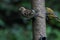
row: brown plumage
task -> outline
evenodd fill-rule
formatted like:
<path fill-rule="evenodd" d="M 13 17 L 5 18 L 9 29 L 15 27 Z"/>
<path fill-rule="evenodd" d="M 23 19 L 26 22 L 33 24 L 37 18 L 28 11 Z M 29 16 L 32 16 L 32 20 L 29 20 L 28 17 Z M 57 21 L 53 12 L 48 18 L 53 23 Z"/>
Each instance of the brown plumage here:
<path fill-rule="evenodd" d="M 24 16 L 28 18 L 32 18 L 34 16 L 35 12 L 32 10 L 27 9 L 23 7 L 20 7 L 19 9 L 23 15 Z"/>

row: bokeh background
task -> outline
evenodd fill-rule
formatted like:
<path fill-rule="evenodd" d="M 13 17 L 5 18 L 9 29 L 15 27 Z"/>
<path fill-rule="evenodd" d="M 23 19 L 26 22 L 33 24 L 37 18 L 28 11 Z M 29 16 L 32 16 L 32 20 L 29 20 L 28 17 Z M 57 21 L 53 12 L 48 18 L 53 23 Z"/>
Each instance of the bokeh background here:
<path fill-rule="evenodd" d="M 0 40 L 32 40 L 33 37 L 32 37 L 32 21 L 31 20 L 29 21 L 30 22 L 25 25 L 24 23 L 21 22 L 20 16 L 19 16 L 20 12 L 18 11 L 19 7 L 23 6 L 29 9 L 31 9 L 32 6 L 31 6 L 31 0 L 0 0 Z M 46 24 L 47 26 L 46 27 L 47 29 L 46 28 L 47 38 L 48 40 L 60 40 L 60 22 L 57 21 L 58 20 L 52 19 L 50 23 L 46 22 Z M 46 5 L 46 7 L 50 7 L 51 9 L 53 9 L 55 14 L 60 18 L 60 0 L 45 0 L 45 5 Z M 26 33 L 27 30 L 27 35 L 23 33 Z M 27 29 L 26 31 L 23 30 Z M 27 25 L 27 27 L 26 26 Z M 23 20 L 23 19 L 22 19 Z M 24 25 L 25 25 L 25 26 Z"/>

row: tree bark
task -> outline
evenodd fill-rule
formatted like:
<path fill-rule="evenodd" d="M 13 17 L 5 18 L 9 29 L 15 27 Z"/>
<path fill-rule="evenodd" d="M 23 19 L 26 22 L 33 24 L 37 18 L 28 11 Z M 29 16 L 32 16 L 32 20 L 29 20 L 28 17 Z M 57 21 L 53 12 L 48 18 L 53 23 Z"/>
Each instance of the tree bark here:
<path fill-rule="evenodd" d="M 32 24 L 33 28 L 33 40 L 46 40 L 46 22 L 45 17 L 46 19 L 45 12 L 46 14 L 45 7 L 45 0 L 32 0 L 32 8 L 37 11 L 38 11 L 37 14 L 39 15 L 34 18 L 36 19 L 33 19 L 33 26 Z"/>

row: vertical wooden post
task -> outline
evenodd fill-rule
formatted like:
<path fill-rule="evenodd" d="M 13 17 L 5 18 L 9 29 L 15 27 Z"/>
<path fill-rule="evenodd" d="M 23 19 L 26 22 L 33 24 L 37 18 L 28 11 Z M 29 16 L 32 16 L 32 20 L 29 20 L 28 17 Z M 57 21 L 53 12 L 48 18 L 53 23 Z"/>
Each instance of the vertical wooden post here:
<path fill-rule="evenodd" d="M 46 20 L 45 12 L 46 14 L 45 7 L 45 0 L 32 0 L 32 8 L 37 11 L 38 10 L 38 12 L 37 12 L 38 16 L 36 17 L 35 18 L 34 20 L 33 18 L 33 40 L 46 40 L 46 22 L 45 18 Z"/>

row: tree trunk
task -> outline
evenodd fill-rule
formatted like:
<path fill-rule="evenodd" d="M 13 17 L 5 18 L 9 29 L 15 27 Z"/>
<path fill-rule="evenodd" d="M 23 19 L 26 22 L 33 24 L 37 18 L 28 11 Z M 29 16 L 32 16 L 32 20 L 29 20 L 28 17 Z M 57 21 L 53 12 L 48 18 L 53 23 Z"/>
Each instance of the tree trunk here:
<path fill-rule="evenodd" d="M 32 0 L 32 8 L 37 11 L 38 11 L 37 14 L 39 15 L 34 18 L 36 19 L 33 19 L 33 40 L 46 40 L 46 22 L 45 17 L 46 19 L 45 12 L 46 14 L 45 7 L 45 1 L 43 0 Z"/>

